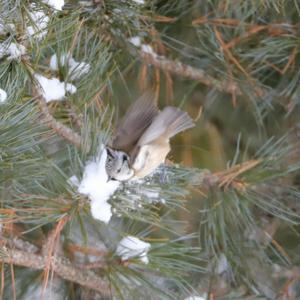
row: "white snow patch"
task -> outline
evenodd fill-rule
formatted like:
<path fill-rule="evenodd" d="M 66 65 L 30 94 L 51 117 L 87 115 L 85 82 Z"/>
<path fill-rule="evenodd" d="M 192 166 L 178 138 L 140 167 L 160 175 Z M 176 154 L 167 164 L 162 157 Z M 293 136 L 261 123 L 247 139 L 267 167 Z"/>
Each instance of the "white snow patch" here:
<path fill-rule="evenodd" d="M 10 31 L 14 31 L 15 29 L 15 25 L 11 23 L 7 24 L 4 24 L 2 20 L 0 20 L 0 35 L 3 35 L 9 32 Z"/>
<path fill-rule="evenodd" d="M 184 299 L 185 300 L 206 300 L 206 296 L 205 298 L 198 296 L 191 296 Z"/>
<path fill-rule="evenodd" d="M 67 180 L 68 184 L 69 184 L 74 187 L 78 187 L 80 183 L 78 177 L 75 175 L 72 176 Z"/>
<path fill-rule="evenodd" d="M 158 199 L 159 197 L 159 191 L 155 190 L 145 189 L 141 189 L 141 193 L 147 197 L 151 199 Z"/>
<path fill-rule="evenodd" d="M 121 257 L 122 261 L 130 259 L 130 258 L 139 257 L 142 262 L 146 264 L 148 264 L 149 260 L 147 254 L 151 247 L 151 244 L 144 242 L 137 238 L 132 236 L 127 236 L 122 239 L 119 243 L 116 250 L 116 254 Z"/>
<path fill-rule="evenodd" d="M 157 56 L 157 53 L 155 53 L 151 45 L 146 44 L 142 44 L 141 46 L 141 50 L 145 53 L 149 54 L 155 57 Z"/>
<path fill-rule="evenodd" d="M 145 1 L 143 0 L 133 0 L 135 3 L 140 4 L 145 4 Z"/>
<path fill-rule="evenodd" d="M 56 54 L 55 54 L 51 56 L 50 63 L 50 67 L 52 70 L 57 71 L 59 66 L 59 65 L 64 66 L 68 66 L 69 70 L 70 79 L 73 80 L 79 79 L 81 77 L 86 74 L 90 71 L 90 64 L 83 62 L 77 62 L 73 57 L 66 55 L 68 54 L 63 54 L 58 58 Z"/>
<path fill-rule="evenodd" d="M 123 12 L 121 9 L 115 8 L 114 7 L 113 11 L 116 15 L 117 14 L 121 15 Z M 109 18 L 110 23 L 111 21 L 111 19 Z"/>
<path fill-rule="evenodd" d="M 224 254 L 223 252 L 219 257 L 217 266 L 216 270 L 217 274 L 221 274 L 229 269 L 229 267 L 230 267 L 227 259 L 225 255 Z"/>
<path fill-rule="evenodd" d="M 4 43 L 0 43 L 0 58 L 4 57 L 4 56 L 8 55 L 7 59 L 10 60 L 15 60 L 19 59 L 22 55 L 26 54 L 26 49 L 23 45 L 15 43 L 11 43 L 9 44 L 6 42 L 2 42 Z"/>
<path fill-rule="evenodd" d="M 141 45 L 141 38 L 139 36 L 135 36 L 128 39 L 128 41 L 132 44 L 137 47 L 140 47 Z"/>
<path fill-rule="evenodd" d="M 39 83 L 40 87 L 40 90 L 46 102 L 49 102 L 53 100 L 62 100 L 65 96 L 66 92 L 68 92 L 72 94 L 76 92 L 77 90 L 75 86 L 71 84 L 59 81 L 57 78 L 53 78 L 49 79 L 39 74 L 34 74 L 35 77 Z"/>
<path fill-rule="evenodd" d="M 26 31 L 28 35 L 33 37 L 37 39 L 37 40 L 41 40 L 47 35 L 47 31 L 46 29 L 48 25 L 49 21 L 49 17 L 42 11 L 41 10 L 37 10 L 29 13 L 30 21 L 31 26 L 27 26 Z"/>
<path fill-rule="evenodd" d="M 278 273 L 282 271 L 282 267 L 278 264 L 276 264 L 276 263 L 272 265 L 272 269 L 274 273 Z"/>
<path fill-rule="evenodd" d="M 64 5 L 64 0 L 43 0 L 44 3 L 47 4 L 53 8 L 57 10 L 62 10 L 62 8 Z"/>
<path fill-rule="evenodd" d="M 4 90 L 0 88 L 0 103 L 4 103 L 7 99 L 7 94 L 5 90 L 4 92 Z"/>
<path fill-rule="evenodd" d="M 96 199 L 92 200 L 94 198 L 90 197 L 91 199 L 91 213 L 94 218 L 98 220 L 102 221 L 107 224 L 110 220 L 112 215 L 112 211 L 111 206 L 108 202 L 103 201 L 99 201 L 99 199 Z"/>
<path fill-rule="evenodd" d="M 58 69 L 59 64 L 58 63 L 58 59 L 56 54 L 53 54 L 50 59 L 50 63 L 49 65 L 51 70 L 57 71 Z M 68 59 L 68 56 L 65 54 L 61 55 L 60 58 L 59 63 L 63 66 L 65 66 Z"/>
<path fill-rule="evenodd" d="M 110 197 L 116 190 L 121 182 L 116 181 L 108 180 L 108 176 L 106 172 L 105 165 L 107 157 L 107 151 L 102 149 L 101 156 L 92 161 L 88 162 L 85 167 L 83 177 L 78 189 L 79 193 L 86 195 L 90 198 L 91 202 L 91 212 L 93 217 L 106 223 L 108 223 L 110 219 L 112 214 L 110 204 L 106 202 Z"/>

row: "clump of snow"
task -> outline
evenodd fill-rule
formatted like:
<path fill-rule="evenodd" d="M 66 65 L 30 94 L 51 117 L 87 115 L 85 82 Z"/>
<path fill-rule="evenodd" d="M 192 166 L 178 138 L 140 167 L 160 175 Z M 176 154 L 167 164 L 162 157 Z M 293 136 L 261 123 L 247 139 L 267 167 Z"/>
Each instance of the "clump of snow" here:
<path fill-rule="evenodd" d="M 75 175 L 72 176 L 67 180 L 68 184 L 69 184 L 74 187 L 78 187 L 80 183 L 78 177 Z"/>
<path fill-rule="evenodd" d="M 148 54 L 152 55 L 153 57 L 157 57 L 158 55 L 153 49 L 151 45 L 147 44 L 142 44 L 141 39 L 139 36 L 135 36 L 128 39 L 128 41 L 136 47 L 139 48 L 140 48 L 141 51 Z"/>
<path fill-rule="evenodd" d="M 184 299 L 185 300 L 206 300 L 206 296 L 204 299 L 204 297 L 196 296 L 191 296 Z"/>
<path fill-rule="evenodd" d="M 52 70 L 57 71 L 58 70 L 59 62 L 61 66 L 68 66 L 69 70 L 70 79 L 73 80 L 79 79 L 82 76 L 86 74 L 90 71 L 90 66 L 88 63 L 82 62 L 77 62 L 73 57 L 66 55 L 68 54 L 63 54 L 58 58 L 56 54 L 53 54 L 50 60 L 50 67 Z"/>
<path fill-rule="evenodd" d="M 139 36 L 135 36 L 128 39 L 128 41 L 132 44 L 137 47 L 140 47 L 141 45 L 141 38 Z"/>
<path fill-rule="evenodd" d="M 141 46 L 141 50 L 145 53 L 149 54 L 155 57 L 157 56 L 157 52 L 156 54 L 155 52 L 151 46 L 152 45 L 146 44 L 142 44 Z"/>
<path fill-rule="evenodd" d="M 49 17 L 41 10 L 35 10 L 31 12 L 29 12 L 30 24 L 32 25 L 27 26 L 26 31 L 28 35 L 38 40 L 42 40 L 47 34 L 47 30 L 46 29 L 48 25 L 49 21 Z"/>
<path fill-rule="evenodd" d="M 162 191 L 161 187 L 157 185 L 151 186 L 151 182 L 148 181 L 149 177 L 145 178 L 133 178 L 126 182 L 126 188 L 128 188 L 124 191 L 129 195 L 131 201 L 129 203 L 134 204 L 141 208 L 141 198 L 149 203 L 158 203 L 165 204 L 166 200 L 160 197 Z"/>
<path fill-rule="evenodd" d="M 144 195 L 150 199 L 158 199 L 159 197 L 159 191 L 154 189 L 149 189 L 143 188 L 145 189 L 141 189 L 140 192 Z"/>
<path fill-rule="evenodd" d="M 135 237 L 131 236 L 127 236 L 122 239 L 119 243 L 116 250 L 116 254 L 121 257 L 122 261 L 127 260 L 131 258 L 138 257 L 143 263 L 148 264 L 149 260 L 147 254 L 151 247 L 149 243 L 141 241 L 141 240 Z"/>
<path fill-rule="evenodd" d="M 109 223 L 112 213 L 110 204 L 107 202 L 110 197 L 116 190 L 121 182 L 116 181 L 108 180 L 108 176 L 106 172 L 105 165 L 107 157 L 107 150 L 102 150 L 100 157 L 93 161 L 88 162 L 85 167 L 83 177 L 78 189 L 79 192 L 89 197 L 91 201 L 91 212 L 93 217 L 106 223 Z"/>
<path fill-rule="evenodd" d="M 64 0 L 43 0 L 44 3 L 47 4 L 53 8 L 57 10 L 62 10 L 62 8 L 64 5 Z"/>
<path fill-rule="evenodd" d="M 11 23 L 7 24 L 4 24 L 2 20 L 0 20 L 0 35 L 3 35 L 9 32 L 10 31 L 14 31 L 15 29 L 15 25 Z"/>
<path fill-rule="evenodd" d="M 4 43 L 0 43 L 0 58 L 7 56 L 7 59 L 10 60 L 15 60 L 19 59 L 22 55 L 26 54 L 26 48 L 22 45 L 16 43 L 12 43 L 2 42 Z"/>
<path fill-rule="evenodd" d="M 143 0 L 133 0 L 135 3 L 143 5 L 144 3 L 145 5 L 145 1 Z"/>
<path fill-rule="evenodd" d="M 225 255 L 224 254 L 223 252 L 219 257 L 217 266 L 216 270 L 217 274 L 222 274 L 222 273 L 227 271 L 229 268 L 230 267 L 227 259 Z"/>
<path fill-rule="evenodd" d="M 111 205 L 107 202 L 103 201 L 99 201 L 100 198 L 95 198 L 90 197 L 92 201 L 91 202 L 91 213 L 94 218 L 103 222 L 107 224 L 110 220 L 112 216 L 112 210 Z"/>
<path fill-rule="evenodd" d="M 90 66 L 88 63 L 82 62 L 78 62 L 73 59 L 72 58 L 69 62 L 70 74 L 70 79 L 73 80 L 79 79 L 82 76 L 86 74 L 90 71 Z"/>
<path fill-rule="evenodd" d="M 4 103 L 7 99 L 7 94 L 5 90 L 4 92 L 4 90 L 0 88 L 0 103 Z"/>
<path fill-rule="evenodd" d="M 118 8 L 114 8 L 113 11 L 116 15 L 117 14 L 121 15 L 122 14 L 122 10 Z M 107 15 L 109 22 L 110 20 L 110 19 Z"/>
<path fill-rule="evenodd" d="M 76 92 L 77 90 L 75 86 L 71 84 L 59 81 L 57 78 L 53 78 L 49 79 L 39 74 L 34 75 L 40 86 L 40 90 L 46 102 L 48 102 L 54 100 L 62 100 L 65 96 L 66 92 L 68 92 L 72 94 Z"/>
<path fill-rule="evenodd" d="M 56 54 L 53 54 L 50 59 L 50 65 L 49 63 L 50 69 L 55 71 L 58 70 L 58 59 Z M 65 66 L 67 62 L 68 58 L 69 57 L 65 54 L 64 54 L 60 56 L 60 60 L 59 61 L 62 66 Z"/>

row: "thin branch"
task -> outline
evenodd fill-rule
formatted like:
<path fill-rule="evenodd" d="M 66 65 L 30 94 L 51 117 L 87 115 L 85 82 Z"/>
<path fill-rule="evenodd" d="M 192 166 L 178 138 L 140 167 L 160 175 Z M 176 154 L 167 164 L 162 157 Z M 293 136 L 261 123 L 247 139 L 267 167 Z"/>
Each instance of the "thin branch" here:
<path fill-rule="evenodd" d="M 75 124 L 78 129 L 80 130 L 83 126 L 84 121 L 83 120 L 82 114 L 78 115 L 74 107 L 69 102 L 65 102 L 64 104 L 68 113 L 68 114 L 72 120 Z"/>
<path fill-rule="evenodd" d="M 101 249 L 83 246 L 75 244 L 71 244 L 69 243 L 67 247 L 69 251 L 74 252 L 72 253 L 77 252 L 86 255 L 98 256 L 102 257 L 108 254 L 106 249 Z"/>
<path fill-rule="evenodd" d="M 103 261 L 99 260 L 101 261 L 90 262 L 92 263 L 77 264 L 77 268 L 78 267 L 81 269 L 93 269 L 100 268 L 104 269 L 103 268 L 107 267 L 107 263 Z"/>
<path fill-rule="evenodd" d="M 52 256 L 51 261 L 52 269 L 57 275 L 66 280 L 71 281 L 85 287 L 96 291 L 101 293 L 105 297 L 109 297 L 111 293 L 109 283 L 105 281 L 100 277 L 91 271 L 75 267 L 66 259 L 56 256 Z M 1 262 L 30 268 L 39 270 L 43 270 L 46 266 L 48 257 L 11 248 L 4 247 L 5 251 L 7 255 L 1 255 L 0 260 Z"/>
<path fill-rule="evenodd" d="M 59 122 L 53 117 L 49 111 L 47 104 L 41 95 L 37 95 L 36 100 L 38 102 L 42 116 L 41 121 L 46 124 L 49 128 L 51 128 L 58 134 L 63 138 L 79 148 L 83 145 L 83 142 L 81 136 L 68 127 L 63 124 Z"/>
<path fill-rule="evenodd" d="M 51 269 L 52 265 L 51 263 L 53 255 L 54 257 L 55 255 L 55 249 L 57 245 L 58 239 L 59 236 L 62 230 L 69 219 L 69 216 L 66 216 L 59 220 L 54 229 L 50 232 L 44 245 L 43 246 L 42 253 L 47 256 L 47 261 L 46 265 L 44 269 L 44 276 L 42 293 L 41 298 L 42 299 L 44 298 L 44 294 L 46 290 L 49 278 L 50 271 L 55 271 Z"/>
<path fill-rule="evenodd" d="M 140 58 L 147 63 L 152 65 L 163 70 L 180 76 L 198 81 L 205 85 L 215 87 L 218 91 L 223 92 L 230 93 L 230 94 L 234 93 L 237 95 L 243 95 L 240 89 L 235 82 L 223 81 L 218 80 L 207 74 L 204 70 L 187 65 L 179 61 L 174 61 L 167 58 L 163 56 L 154 55 L 141 51 L 139 51 Z"/>
<path fill-rule="evenodd" d="M 224 171 L 216 172 L 212 173 L 210 172 L 206 172 L 203 174 L 202 183 L 198 189 L 193 186 L 188 187 L 195 192 L 200 194 L 202 196 L 207 197 L 207 189 L 214 186 L 220 188 L 225 189 L 232 188 L 240 192 L 244 192 L 249 185 L 246 181 L 239 177 L 244 173 L 254 168 L 261 163 L 261 160 L 258 159 L 254 160 L 249 160 L 244 162 L 240 164 L 235 165 L 228 169 Z"/>

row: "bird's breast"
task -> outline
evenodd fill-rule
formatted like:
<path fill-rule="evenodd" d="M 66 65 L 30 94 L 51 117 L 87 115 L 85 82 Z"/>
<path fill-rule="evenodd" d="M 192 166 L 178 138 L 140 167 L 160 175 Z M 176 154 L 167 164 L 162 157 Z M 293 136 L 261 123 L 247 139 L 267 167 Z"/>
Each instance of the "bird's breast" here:
<path fill-rule="evenodd" d="M 169 143 L 151 143 L 153 144 L 148 144 L 141 146 L 132 166 L 133 169 L 135 173 L 135 177 L 138 178 L 142 178 L 148 175 L 154 171 L 160 164 L 164 162 L 166 157 L 170 150 L 170 148 Z"/>

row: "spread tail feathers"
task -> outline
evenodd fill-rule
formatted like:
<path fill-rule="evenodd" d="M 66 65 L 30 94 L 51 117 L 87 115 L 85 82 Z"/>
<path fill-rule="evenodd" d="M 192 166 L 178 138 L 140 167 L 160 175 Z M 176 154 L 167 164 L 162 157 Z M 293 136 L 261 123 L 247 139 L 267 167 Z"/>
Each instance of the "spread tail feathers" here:
<path fill-rule="evenodd" d="M 180 109 L 173 107 L 166 107 L 162 112 L 162 114 L 165 114 L 165 120 L 167 127 L 166 134 L 164 135 L 168 138 L 170 138 L 183 131 L 190 128 L 194 127 L 195 125 L 193 121 L 189 115 L 185 112 L 180 110 Z"/>
<path fill-rule="evenodd" d="M 152 123 L 139 140 L 138 144 L 143 145 L 147 144 L 156 139 L 161 137 L 167 140 L 174 136 L 178 133 L 187 129 L 195 126 L 195 125 L 192 119 L 186 112 L 182 111 L 178 108 L 169 106 L 169 107 L 164 108 L 164 110 L 156 116 Z"/>

